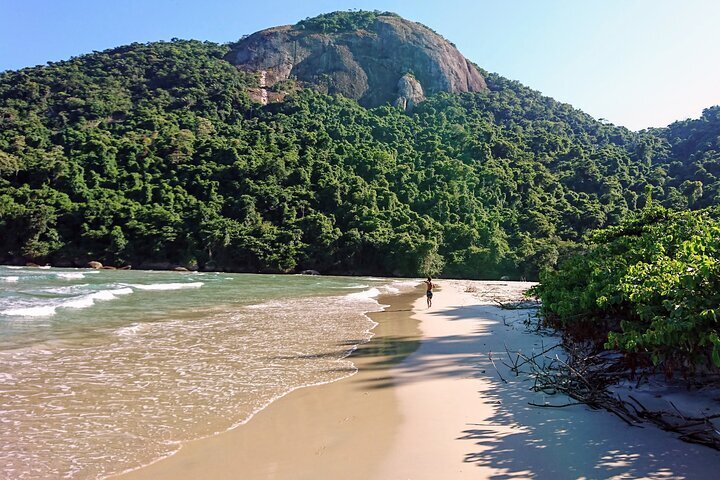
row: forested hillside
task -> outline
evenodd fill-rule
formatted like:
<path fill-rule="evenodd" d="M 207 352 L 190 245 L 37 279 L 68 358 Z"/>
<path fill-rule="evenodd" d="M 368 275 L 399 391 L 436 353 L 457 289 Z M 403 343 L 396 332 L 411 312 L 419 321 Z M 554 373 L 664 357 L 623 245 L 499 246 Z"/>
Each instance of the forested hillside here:
<path fill-rule="evenodd" d="M 489 92 L 432 95 L 409 114 L 389 105 L 366 109 L 353 100 L 287 84 L 285 101 L 264 106 L 250 101 L 246 89 L 259 85 L 254 75 L 239 70 L 223 59 L 229 47 L 196 40 L 130 45 L 44 66 L 0 73 L 0 262 L 32 262 L 82 266 L 94 258 L 110 264 L 152 267 L 182 265 L 204 269 L 275 272 L 315 269 L 325 273 L 367 273 L 389 275 L 438 274 L 477 278 L 507 276 L 535 278 L 540 268 L 555 265 L 560 255 L 573 250 L 587 230 L 618 223 L 628 212 L 645 206 L 645 186 L 652 183 L 657 203 L 680 208 L 703 207 L 717 202 L 720 171 L 719 108 L 707 110 L 703 119 L 672 124 L 669 128 L 638 133 L 596 121 L 584 113 L 499 76 L 484 72 Z"/>
<path fill-rule="evenodd" d="M 665 129 L 657 129 L 651 132 L 665 139 L 670 144 L 670 150 L 659 159 L 660 167 L 664 170 L 659 172 L 654 183 L 665 196 L 665 205 L 681 209 L 689 207 L 694 209 L 706 207 L 720 203 L 720 105 L 705 110 L 700 118 L 676 122 Z"/>

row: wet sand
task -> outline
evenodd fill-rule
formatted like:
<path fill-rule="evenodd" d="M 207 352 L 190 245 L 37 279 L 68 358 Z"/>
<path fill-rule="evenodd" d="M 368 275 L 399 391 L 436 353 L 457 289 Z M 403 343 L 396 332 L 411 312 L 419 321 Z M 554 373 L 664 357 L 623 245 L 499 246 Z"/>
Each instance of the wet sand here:
<path fill-rule="evenodd" d="M 129 479 L 336 479 L 419 480 L 547 478 L 713 478 L 720 467 L 720 453 L 705 447 L 685 443 L 653 427 L 630 427 L 606 412 L 592 410 L 580 405 L 567 408 L 537 408 L 528 403 L 567 404 L 567 398 L 530 392 L 531 378 L 510 372 L 507 351 L 539 351 L 558 340 L 526 331 L 527 310 L 499 310 L 491 301 L 515 296 L 529 284 L 506 282 L 442 281 L 431 310 L 426 308 L 421 288 L 414 294 L 382 299 L 391 306 L 384 312 L 374 314 L 376 336 L 357 350 L 352 358 L 360 370 L 356 375 L 331 384 L 297 390 L 270 405 L 247 424 L 220 435 L 186 444 L 176 455 L 122 477 Z"/>
<path fill-rule="evenodd" d="M 148 466 L 121 476 L 125 479 L 253 479 L 366 479 L 375 477 L 380 465 L 377 460 L 384 457 L 394 441 L 402 419 L 389 370 L 418 347 L 420 334 L 417 320 L 411 318 L 411 307 L 418 293 L 380 297 L 379 302 L 389 305 L 385 311 L 369 314 L 378 325 L 370 342 L 360 345 L 351 357 L 359 370 L 356 375 L 330 384 L 299 389 L 274 402 L 256 415 L 246 424 L 226 433 L 185 444 L 177 454 Z"/>

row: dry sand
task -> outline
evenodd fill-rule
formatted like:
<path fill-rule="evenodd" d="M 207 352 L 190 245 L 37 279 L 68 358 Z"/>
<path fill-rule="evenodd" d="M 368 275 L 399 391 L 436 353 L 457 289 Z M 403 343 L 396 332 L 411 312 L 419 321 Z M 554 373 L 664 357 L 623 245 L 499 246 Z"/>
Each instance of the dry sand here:
<path fill-rule="evenodd" d="M 414 479 L 615 478 L 716 478 L 720 467 L 720 454 L 705 447 L 687 444 L 653 427 L 631 427 L 606 412 L 592 411 L 581 405 L 565 408 L 533 408 L 528 402 L 562 404 L 568 399 L 531 393 L 528 377 L 515 377 L 504 364 L 507 350 L 538 351 L 558 340 L 528 332 L 523 323 L 528 311 L 504 311 L 492 305 L 490 298 L 510 298 L 529 285 L 515 282 L 441 281 L 432 309 L 427 309 L 421 292 L 392 298 L 392 306 L 373 317 L 379 324 L 374 339 L 358 349 L 352 358 L 360 370 L 355 376 L 330 384 L 298 390 L 271 404 L 248 423 L 224 434 L 186 444 L 176 455 L 122 477 L 130 479 L 377 479 L 381 480 Z M 477 291 L 467 293 L 468 286 Z"/>

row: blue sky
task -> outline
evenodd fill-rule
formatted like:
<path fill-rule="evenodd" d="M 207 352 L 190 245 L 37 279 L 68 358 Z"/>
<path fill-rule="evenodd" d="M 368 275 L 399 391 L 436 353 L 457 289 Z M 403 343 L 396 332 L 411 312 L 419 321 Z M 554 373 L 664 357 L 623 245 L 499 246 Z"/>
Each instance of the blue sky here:
<path fill-rule="evenodd" d="M 182 38 L 227 42 L 266 27 L 291 23 L 320 13 L 351 8 L 389 10 L 425 24 L 455 43 L 463 54 L 487 70 L 497 72 L 594 115 L 635 130 L 651 126 L 664 126 L 676 120 L 699 116 L 703 108 L 720 104 L 720 34 L 717 26 L 720 19 L 720 1 L 713 0 L 463 0 L 424 1 L 224 0 L 144 0 L 0 0 L 0 71 L 26 67 L 129 43 Z"/>

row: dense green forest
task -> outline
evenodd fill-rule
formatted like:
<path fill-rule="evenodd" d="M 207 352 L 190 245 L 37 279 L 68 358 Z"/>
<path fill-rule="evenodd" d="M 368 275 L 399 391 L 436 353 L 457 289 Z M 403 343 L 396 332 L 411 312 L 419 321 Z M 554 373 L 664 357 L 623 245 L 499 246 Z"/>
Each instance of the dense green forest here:
<path fill-rule="evenodd" d="M 369 110 L 348 99 L 298 88 L 281 103 L 252 104 L 246 91 L 258 81 L 222 59 L 229 47 L 206 42 L 174 41 L 131 45 L 32 68 L 0 73 L 0 255 L 2 263 L 32 262 L 82 266 L 94 258 L 108 264 L 153 267 L 176 265 L 234 271 L 287 272 L 313 268 L 324 273 L 427 274 L 476 278 L 521 277 L 536 278 L 540 269 L 556 265 L 560 257 L 577 250 L 586 231 L 617 224 L 628 214 L 646 206 L 645 186 L 653 185 L 655 202 L 676 209 L 697 209 L 718 203 L 720 182 L 720 108 L 707 109 L 702 118 L 638 133 L 604 123 L 499 75 L 485 73 L 490 92 L 434 95 L 409 114 L 388 105 Z M 307 28 L 347 28 L 345 24 L 314 23 Z"/>

